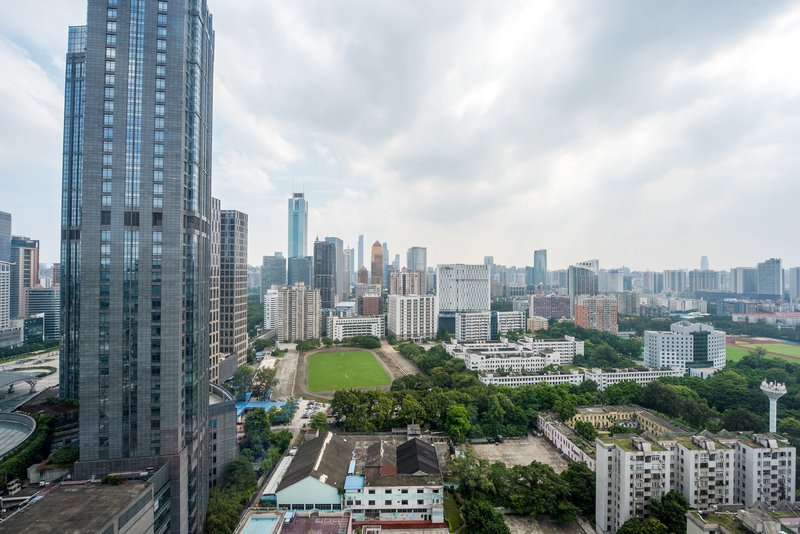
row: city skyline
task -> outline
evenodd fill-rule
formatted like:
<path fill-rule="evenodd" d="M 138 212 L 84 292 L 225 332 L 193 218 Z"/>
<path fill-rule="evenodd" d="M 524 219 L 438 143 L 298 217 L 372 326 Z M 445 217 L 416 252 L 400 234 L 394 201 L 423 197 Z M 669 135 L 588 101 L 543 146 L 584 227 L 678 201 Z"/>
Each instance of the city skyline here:
<path fill-rule="evenodd" d="M 380 5 L 359 13 L 347 3 L 315 13 L 303 5 L 212 2 L 220 47 L 217 52 L 214 171 L 216 196 L 258 221 L 251 232 L 250 258 L 286 248 L 286 200 L 295 188 L 304 190 L 310 203 L 308 234 L 339 236 L 350 247 L 363 232 L 368 243 L 378 239 L 399 252 L 417 244 L 429 248 L 428 263 L 475 262 L 491 254 L 499 264 L 526 265 L 533 249 L 548 248 L 550 266 L 562 268 L 584 256 L 599 257 L 603 265 L 655 270 L 695 266 L 704 254 L 716 269 L 755 264 L 767 257 L 782 257 L 786 266 L 800 264 L 800 253 L 792 250 L 772 228 L 791 227 L 791 210 L 781 209 L 780 199 L 796 197 L 800 184 L 787 173 L 799 163 L 793 145 L 800 108 L 792 98 L 796 68 L 786 62 L 799 37 L 796 5 L 778 2 L 763 6 L 731 4 L 723 12 L 682 3 L 658 6 L 657 18 L 644 7 L 553 5 L 499 8 L 490 13 L 476 6 Z M 15 212 L 14 233 L 41 240 L 43 262 L 58 261 L 64 62 L 67 24 L 80 24 L 86 14 L 83 0 L 53 0 L 38 4 L 12 3 L 0 25 L 0 64 L 17 74 L 0 92 L 3 133 L 3 210 Z M 251 45 L 247 25 L 269 24 L 262 40 Z M 770 211 L 770 218 L 740 216 L 752 205 Z M 702 228 L 708 239 L 685 240 L 690 227 Z M 13 209 L 36 195 L 37 210 Z M 484 44 L 479 52 L 468 45 L 477 34 Z M 544 76 L 530 77 L 542 64 L 550 66 Z M 598 70 L 613 54 L 614 70 Z M 416 36 L 402 43 L 395 36 L 410 33 Z M 519 100 L 528 93 L 542 96 L 534 101 Z M 441 50 L 433 52 L 433 39 L 441 39 Z M 288 73 L 284 78 L 268 76 L 274 70 Z M 53 14 L 41 21 L 41 9 Z M 627 209 L 607 210 L 612 203 Z M 421 194 L 406 194 L 410 186 Z"/>

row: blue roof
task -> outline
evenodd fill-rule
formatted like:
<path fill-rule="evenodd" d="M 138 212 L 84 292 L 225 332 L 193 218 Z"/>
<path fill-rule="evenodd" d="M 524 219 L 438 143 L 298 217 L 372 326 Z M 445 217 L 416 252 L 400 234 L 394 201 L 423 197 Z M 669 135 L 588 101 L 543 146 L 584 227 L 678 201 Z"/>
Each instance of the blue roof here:
<path fill-rule="evenodd" d="M 246 409 L 250 409 L 261 408 L 265 411 L 269 411 L 271 408 L 275 407 L 279 408 L 283 407 L 287 403 L 280 401 L 251 401 L 247 402 L 240 402 L 236 403 L 237 417 L 239 417 Z"/>
<path fill-rule="evenodd" d="M 345 480 L 344 487 L 345 490 L 355 490 L 364 488 L 364 476 L 348 475 Z"/>

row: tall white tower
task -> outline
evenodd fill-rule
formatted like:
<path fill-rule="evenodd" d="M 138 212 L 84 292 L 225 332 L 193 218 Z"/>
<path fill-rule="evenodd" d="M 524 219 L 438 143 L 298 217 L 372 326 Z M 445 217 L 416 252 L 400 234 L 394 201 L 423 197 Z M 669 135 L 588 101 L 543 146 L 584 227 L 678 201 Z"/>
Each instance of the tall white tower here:
<path fill-rule="evenodd" d="M 770 407 L 769 432 L 774 433 L 777 431 L 777 400 L 787 393 L 785 383 L 769 382 L 765 379 L 762 383 L 760 389 L 769 397 Z"/>

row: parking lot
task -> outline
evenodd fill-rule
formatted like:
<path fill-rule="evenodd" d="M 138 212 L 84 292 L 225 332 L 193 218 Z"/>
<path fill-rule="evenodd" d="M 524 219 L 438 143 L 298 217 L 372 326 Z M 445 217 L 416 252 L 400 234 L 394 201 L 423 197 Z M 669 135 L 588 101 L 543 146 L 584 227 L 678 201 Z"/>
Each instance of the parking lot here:
<path fill-rule="evenodd" d="M 529 434 L 526 438 L 509 440 L 496 444 L 488 444 L 472 445 L 478 456 L 492 462 L 498 461 L 510 466 L 530 464 L 534 460 L 550 465 L 557 473 L 566 469 L 568 461 L 543 437 L 533 436 Z"/>

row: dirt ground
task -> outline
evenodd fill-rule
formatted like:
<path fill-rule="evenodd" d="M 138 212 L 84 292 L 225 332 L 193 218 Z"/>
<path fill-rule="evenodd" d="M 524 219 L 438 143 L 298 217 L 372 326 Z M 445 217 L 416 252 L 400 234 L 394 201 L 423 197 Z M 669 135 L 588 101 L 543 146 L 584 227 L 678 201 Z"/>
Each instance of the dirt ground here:
<path fill-rule="evenodd" d="M 566 525 L 560 525 L 556 523 L 541 519 L 534 519 L 529 517 L 506 515 L 505 520 L 511 534 L 583 534 L 584 531 L 579 524 L 574 522 Z"/>
<path fill-rule="evenodd" d="M 529 434 L 527 438 L 521 439 L 508 440 L 499 444 L 488 444 L 472 445 L 478 456 L 492 462 L 499 461 L 508 466 L 527 465 L 535 460 L 549 465 L 558 473 L 567 468 L 567 460 L 543 437 L 537 437 Z"/>

